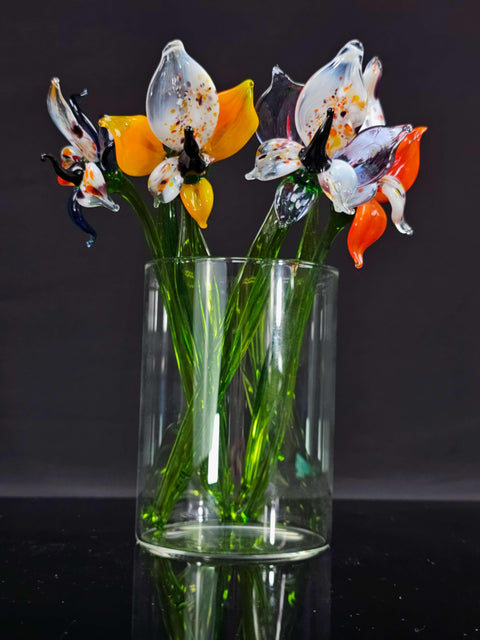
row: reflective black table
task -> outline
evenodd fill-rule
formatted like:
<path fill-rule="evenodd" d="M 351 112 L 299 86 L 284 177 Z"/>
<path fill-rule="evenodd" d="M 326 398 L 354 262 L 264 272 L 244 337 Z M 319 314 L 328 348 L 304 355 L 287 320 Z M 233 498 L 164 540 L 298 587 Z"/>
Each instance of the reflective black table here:
<path fill-rule="evenodd" d="M 1 499 L 0 504 L 0 636 L 1 640 L 95 640 L 212 639 L 273 640 L 291 638 L 299 640 L 347 640 L 354 638 L 387 640 L 480 638 L 480 503 L 463 503 L 336 501 L 334 508 L 334 542 L 331 551 L 305 562 L 282 565 L 209 565 L 161 560 L 136 547 L 133 535 L 134 505 L 132 500 L 58 499 Z"/>

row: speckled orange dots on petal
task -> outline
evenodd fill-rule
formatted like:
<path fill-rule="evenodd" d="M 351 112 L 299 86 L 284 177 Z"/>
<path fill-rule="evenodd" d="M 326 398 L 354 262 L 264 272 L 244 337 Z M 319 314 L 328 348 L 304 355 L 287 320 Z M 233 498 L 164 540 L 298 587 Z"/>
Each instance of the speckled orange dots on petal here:
<path fill-rule="evenodd" d="M 193 129 L 196 142 L 201 149 L 211 137 L 217 124 L 219 111 L 218 98 L 215 86 L 207 71 L 187 54 L 181 41 L 175 39 L 164 48 L 161 60 L 147 90 L 146 111 L 150 125 L 154 133 L 166 146 L 175 151 L 181 152 L 183 148 L 185 126 Z"/>
<path fill-rule="evenodd" d="M 386 229 L 387 221 L 387 217 L 383 208 L 375 198 L 368 202 L 357 207 L 354 219 L 349 232 L 347 241 L 348 249 L 355 263 L 355 268 L 361 268 L 363 265 L 363 255 L 365 250 L 380 238 Z"/>
<path fill-rule="evenodd" d="M 219 93 L 219 118 L 213 135 L 204 148 L 205 153 L 214 161 L 222 160 L 235 154 L 248 142 L 257 129 L 259 120 L 253 104 L 253 88 L 254 84 L 252 80 L 246 80 L 233 88 Z"/>
<path fill-rule="evenodd" d="M 181 199 L 187 211 L 202 229 L 207 228 L 207 221 L 213 206 L 214 196 L 212 187 L 209 181 L 205 178 L 201 178 L 196 184 L 184 184 L 181 189 L 180 193 Z"/>
<path fill-rule="evenodd" d="M 115 116 L 105 115 L 99 122 L 99 126 L 106 128 L 114 138 L 117 161 L 123 172 L 131 176 L 142 176 L 149 175 L 153 170 L 165 157 L 165 151 L 162 144 L 153 133 L 146 117 L 142 115 L 130 116 Z"/>

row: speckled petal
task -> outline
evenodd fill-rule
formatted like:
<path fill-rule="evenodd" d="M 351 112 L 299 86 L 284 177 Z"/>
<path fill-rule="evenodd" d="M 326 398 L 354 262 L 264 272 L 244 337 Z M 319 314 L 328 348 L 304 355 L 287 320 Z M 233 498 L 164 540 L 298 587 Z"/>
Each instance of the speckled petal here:
<path fill-rule="evenodd" d="M 93 207 L 102 206 L 115 212 L 119 210 L 119 205 L 113 202 L 109 197 L 105 180 L 101 171 L 95 163 L 91 162 L 86 165 L 82 182 L 79 189 L 78 200 L 82 207 Z"/>
<path fill-rule="evenodd" d="M 367 202 L 376 196 L 378 184 L 376 183 L 372 183 L 358 188 L 349 200 L 348 204 L 351 209 L 363 204 Z"/>
<path fill-rule="evenodd" d="M 357 175 L 354 170 L 347 162 L 340 160 L 332 160 L 330 167 L 325 171 L 318 175 L 318 179 L 323 191 L 332 202 L 336 211 L 353 215 L 355 212 L 350 203 L 353 196 L 357 193 L 358 185 Z"/>
<path fill-rule="evenodd" d="M 377 86 L 383 71 L 381 62 L 379 58 L 375 57 L 370 60 L 363 73 L 363 78 L 367 93 L 367 103 L 366 116 L 361 129 L 364 129 L 375 126 L 385 125 L 385 119 L 380 101 L 377 97 Z"/>
<path fill-rule="evenodd" d="M 247 180 L 257 179 L 263 181 L 271 180 L 282 177 L 294 172 L 302 166 L 300 161 L 298 155 L 302 147 L 299 143 L 285 139 L 279 138 L 274 138 L 261 144 L 257 151 L 255 163 L 255 168 L 245 176 Z"/>
<path fill-rule="evenodd" d="M 295 180 L 295 176 L 287 176 L 277 188 L 274 200 L 274 206 L 280 226 L 288 226 L 292 223 L 300 220 L 308 213 L 318 196 L 320 191 L 317 186 L 311 186 L 302 182 L 300 183 Z"/>
<path fill-rule="evenodd" d="M 70 169 L 74 164 L 79 162 L 82 158 L 78 155 L 79 151 L 75 147 L 71 146 L 65 146 L 61 151 L 61 164 L 64 169 Z M 57 180 L 60 185 L 65 186 L 73 186 L 73 183 L 65 179 L 60 176 L 57 176 Z"/>
<path fill-rule="evenodd" d="M 72 146 L 65 146 L 61 151 L 61 156 L 62 166 L 68 170 L 74 163 L 81 161 L 81 157 L 78 153 L 78 149 Z"/>
<path fill-rule="evenodd" d="M 380 182 L 379 187 L 390 203 L 391 207 L 391 215 L 392 221 L 400 232 L 407 235 L 413 235 L 413 230 L 404 219 L 404 212 L 406 196 L 405 190 L 401 182 L 395 176 L 389 175 L 385 175 Z"/>
<path fill-rule="evenodd" d="M 359 41 L 354 40 L 347 43 L 332 61 L 318 71 L 309 79 L 301 93 L 297 103 L 295 115 L 296 127 L 304 143 L 308 144 L 325 118 L 326 112 L 330 106 L 334 109 L 335 115 L 327 147 L 327 151 L 330 156 L 346 145 L 353 137 L 365 118 L 367 99 L 367 94 L 364 84 L 362 74 L 363 46 Z"/>
<path fill-rule="evenodd" d="M 356 173 L 359 187 L 379 180 L 389 169 L 394 161 L 395 151 L 400 142 L 412 129 L 411 124 L 392 127 L 372 127 L 361 132 L 343 149 L 334 156 L 335 159 L 347 162 L 352 166 Z"/>
<path fill-rule="evenodd" d="M 257 134 L 258 139 L 263 142 L 272 138 L 284 138 L 302 143 L 302 141 L 296 129 L 295 122 L 295 109 L 298 97 L 302 89 L 303 85 L 296 83 L 276 65 L 273 67 L 271 84 L 258 100 L 255 106 L 259 119 Z"/>
<path fill-rule="evenodd" d="M 124 173 L 133 176 L 144 176 L 150 174 L 153 170 L 165 157 L 165 152 L 162 144 L 152 132 L 146 117 L 142 115 L 132 116 L 115 116 L 105 115 L 99 122 L 99 126 L 106 128 L 111 134 L 115 142 L 115 150 L 118 164 Z"/>
<path fill-rule="evenodd" d="M 47 105 L 48 111 L 54 123 L 71 145 L 75 147 L 83 158 L 88 161 L 96 161 L 98 154 L 98 150 L 96 142 L 92 139 L 86 129 L 82 127 L 73 112 L 70 106 L 64 98 L 60 88 L 60 82 L 58 78 L 52 78 L 47 100 Z"/>
<path fill-rule="evenodd" d="M 156 202 L 167 203 L 172 201 L 180 192 L 183 182 L 183 178 L 179 170 L 179 157 L 173 157 L 165 160 L 156 167 L 151 174 L 148 181 L 148 188 L 150 192 L 154 197 Z"/>
<path fill-rule="evenodd" d="M 175 39 L 165 47 L 158 67 L 153 76 L 147 91 L 146 112 L 152 130 L 162 143 L 171 149 L 180 152 L 183 147 L 185 126 L 193 127 L 195 139 L 201 149 L 212 135 L 217 123 L 219 112 L 217 92 L 209 75 L 196 61 L 187 54 L 181 41 Z"/>

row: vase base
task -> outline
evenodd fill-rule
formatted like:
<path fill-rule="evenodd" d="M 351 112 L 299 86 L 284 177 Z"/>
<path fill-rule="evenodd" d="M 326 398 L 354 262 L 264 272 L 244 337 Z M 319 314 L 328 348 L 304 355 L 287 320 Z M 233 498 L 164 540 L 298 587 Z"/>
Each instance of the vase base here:
<path fill-rule="evenodd" d="M 321 535 L 303 529 L 292 527 L 271 527 L 259 525 L 208 524 L 195 522 L 183 524 L 167 525 L 163 531 L 152 530 L 144 532 L 139 542 L 153 554 L 163 557 L 209 561 L 235 563 L 243 561 L 286 562 L 305 560 L 327 549 L 329 545 Z"/>

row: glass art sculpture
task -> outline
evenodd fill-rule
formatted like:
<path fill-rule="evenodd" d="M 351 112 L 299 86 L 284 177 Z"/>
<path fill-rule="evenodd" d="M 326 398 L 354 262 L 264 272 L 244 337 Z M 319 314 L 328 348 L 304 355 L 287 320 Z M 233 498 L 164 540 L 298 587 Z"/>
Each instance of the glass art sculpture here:
<path fill-rule="evenodd" d="M 374 57 L 363 70 L 363 45 L 353 39 L 303 85 L 295 83 L 276 65 L 270 86 L 254 104 L 251 79 L 219 93 L 208 73 L 188 54 L 178 39 L 166 45 L 147 90 L 146 115 L 103 115 L 96 128 L 78 105 L 87 92 L 64 99 L 58 78 L 52 79 L 47 101 L 49 114 L 68 142 L 57 159 L 49 153 L 41 157 L 51 162 L 61 184 L 72 188 L 68 204 L 69 217 L 87 234 L 90 247 L 97 236 L 83 209 L 101 206 L 116 212 L 120 206 L 111 198 L 117 194 L 129 203 L 141 224 L 153 259 L 146 269 L 146 284 L 138 487 L 137 536 L 154 554 L 175 557 L 279 560 L 307 558 L 329 545 L 331 519 L 337 270 L 322 266 L 334 240 L 343 229 L 349 228 L 347 245 L 358 269 L 364 264 L 364 251 L 382 235 L 388 222 L 383 204 L 389 203 L 392 221 L 402 234 L 413 234 L 404 217 L 405 197 L 418 175 L 420 141 L 427 128 L 403 124 L 387 127 L 377 91 L 383 65 Z M 262 181 L 280 179 L 271 206 L 244 259 L 212 258 L 202 231 L 206 228 L 214 203 L 211 167 L 239 151 L 256 132 L 260 142 L 253 169 L 245 177 Z M 291 224 L 303 220 L 303 233 L 293 260 L 278 260 Z M 146 176 L 154 207 L 146 202 L 130 178 Z M 330 210 L 326 221 L 318 206 L 324 192 Z"/>

